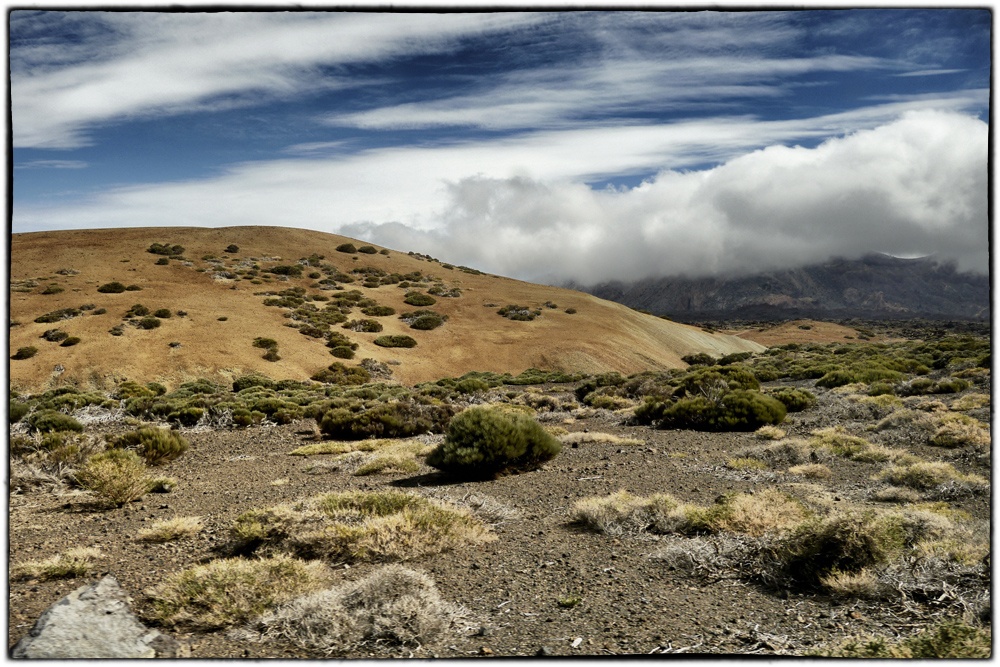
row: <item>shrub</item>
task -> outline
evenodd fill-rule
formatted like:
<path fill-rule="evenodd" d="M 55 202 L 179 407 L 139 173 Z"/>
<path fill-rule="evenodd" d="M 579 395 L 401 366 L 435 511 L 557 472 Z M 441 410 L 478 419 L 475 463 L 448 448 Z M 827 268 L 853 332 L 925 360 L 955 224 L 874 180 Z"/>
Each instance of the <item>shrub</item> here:
<path fill-rule="evenodd" d="M 535 319 L 541 313 L 526 307 L 513 304 L 508 304 L 497 311 L 498 314 L 508 319 L 516 321 L 530 321 Z"/>
<path fill-rule="evenodd" d="M 417 346 L 417 341 L 411 337 L 406 335 L 387 335 L 376 338 L 373 343 L 382 347 L 395 348 L 411 348 Z"/>
<path fill-rule="evenodd" d="M 170 429 L 160 428 L 142 428 L 114 438 L 110 443 L 113 448 L 132 448 L 150 465 L 157 465 L 171 461 L 177 458 L 187 451 L 189 444 L 186 439 L 177 432 Z"/>
<path fill-rule="evenodd" d="M 281 265 L 273 267 L 267 271 L 269 273 L 293 277 L 301 277 L 303 270 L 301 266 L 296 264 L 297 265 Z"/>
<path fill-rule="evenodd" d="M 169 265 L 169 259 L 166 257 L 161 257 L 154 263 L 157 265 Z"/>
<path fill-rule="evenodd" d="M 97 291 L 101 293 L 122 293 L 127 290 L 125 285 L 116 281 L 112 281 L 114 282 L 107 283 L 98 287 Z"/>
<path fill-rule="evenodd" d="M 700 365 L 705 366 L 713 366 L 716 362 L 715 358 L 703 352 L 695 354 L 687 355 L 681 357 L 682 361 L 690 366 L 696 366 Z"/>
<path fill-rule="evenodd" d="M 357 332 L 372 333 L 380 333 L 383 329 L 382 324 L 375 320 L 369 319 L 362 319 L 360 320 L 352 320 L 342 325 L 342 328 Z"/>
<path fill-rule="evenodd" d="M 318 562 L 309 563 L 281 555 L 260 560 L 220 559 L 173 574 L 150 593 L 153 619 L 168 627 L 179 626 L 202 630 L 211 630 L 247 623 L 277 605 L 328 585 L 331 579 L 328 567 Z"/>
<path fill-rule="evenodd" d="M 33 346 L 25 346 L 19 348 L 10 358 L 14 360 L 21 360 L 28 359 L 36 355 L 39 349 Z"/>
<path fill-rule="evenodd" d="M 348 346 L 337 346 L 330 349 L 330 354 L 337 358 L 348 360 L 353 359 L 355 355 L 354 350 Z"/>
<path fill-rule="evenodd" d="M 140 329 L 149 330 L 157 328 L 161 326 L 160 320 L 155 317 L 151 316 L 147 316 L 141 318 L 137 324 Z"/>
<path fill-rule="evenodd" d="M 353 254 L 357 253 L 357 248 L 351 243 L 344 243 L 336 246 L 336 251 L 345 253 L 349 254 Z"/>
<path fill-rule="evenodd" d="M 125 318 L 132 317 L 141 317 L 146 316 L 150 314 L 150 309 L 142 304 L 134 304 L 125 314 Z"/>
<path fill-rule="evenodd" d="M 370 317 L 378 317 L 394 315 L 396 311 L 392 307 L 380 305 L 372 305 L 362 309 L 362 313 Z"/>
<path fill-rule="evenodd" d="M 274 349 L 278 349 L 278 342 L 274 339 L 262 337 L 256 337 L 252 344 L 254 347 L 267 350 Z"/>
<path fill-rule="evenodd" d="M 450 627 L 460 608 L 442 600 L 432 580 L 425 574 L 397 565 L 386 565 L 357 581 L 344 583 L 331 589 L 311 594 L 285 604 L 260 619 L 256 624 L 263 638 L 284 640 L 307 650 L 320 651 L 327 655 L 368 647 L 385 645 L 415 648 L 433 643 Z"/>
<path fill-rule="evenodd" d="M 446 318 L 436 313 L 426 313 L 414 318 L 410 324 L 410 328 L 420 330 L 432 330 L 440 326 L 444 323 Z"/>
<path fill-rule="evenodd" d="M 449 472 L 472 477 L 490 477 L 506 471 L 530 470 L 555 457 L 561 451 L 561 444 L 530 416 L 520 413 L 495 408 L 473 407 L 464 411 L 452 419 L 447 428 L 445 440 L 427 456 L 428 465 Z"/>
<path fill-rule="evenodd" d="M 276 348 L 269 348 L 262 356 L 262 358 L 270 362 L 275 362 L 280 361 L 281 358 L 278 353 Z"/>
<path fill-rule="evenodd" d="M 370 374 L 364 368 L 358 367 L 348 367 L 341 363 L 335 362 L 327 368 L 313 375 L 311 379 L 315 381 L 331 384 L 350 385 L 359 385 L 364 384 L 370 380 Z"/>
<path fill-rule="evenodd" d="M 572 308 L 567 308 L 565 311 L 565 313 L 570 314 L 575 314 L 578 312 L 577 309 L 570 307 Z"/>
<path fill-rule="evenodd" d="M 71 318 L 81 315 L 82 310 L 74 308 L 61 308 L 42 315 L 34 319 L 34 323 L 52 323 Z"/>
<path fill-rule="evenodd" d="M 224 252 L 230 254 L 235 254 L 240 252 L 239 246 L 235 244 L 230 244 L 225 248 Z"/>
<path fill-rule="evenodd" d="M 150 527 L 141 531 L 136 538 L 140 541 L 155 543 L 163 543 L 194 536 L 203 529 L 201 517 L 174 517 L 176 518 L 156 521 Z"/>
<path fill-rule="evenodd" d="M 11 398 L 9 401 L 8 419 L 10 424 L 16 423 L 26 416 L 31 409 L 31 405 L 30 404 L 17 401 Z"/>
<path fill-rule="evenodd" d="M 73 346 L 81 342 L 81 340 L 79 337 L 71 336 L 66 338 L 61 342 L 60 347 L 68 347 Z"/>
<path fill-rule="evenodd" d="M 415 291 L 405 293 L 404 302 L 410 305 L 421 307 L 433 305 L 436 303 L 436 299 L 429 295 Z"/>
<path fill-rule="evenodd" d="M 45 295 L 49 295 L 61 293 L 65 290 L 63 288 L 55 284 L 51 284 L 41 291 L 40 294 Z"/>
<path fill-rule="evenodd" d="M 135 284 L 131 284 L 125 287 L 126 291 L 141 291 L 142 289 L 141 287 Z"/>
<path fill-rule="evenodd" d="M 899 465 L 888 468 L 877 475 L 876 479 L 888 482 L 893 485 L 904 486 L 923 491 L 929 490 L 948 482 L 956 482 L 965 483 L 975 488 L 984 489 L 988 487 L 988 481 L 976 475 L 966 475 L 956 470 L 952 464 L 938 461 L 920 461 L 907 465 Z"/>
<path fill-rule="evenodd" d="M 681 399 L 665 408 L 661 419 L 657 427 L 663 429 L 673 428 L 706 431 L 754 431 L 765 425 L 779 423 L 784 419 L 786 412 L 784 405 L 775 399 L 753 391 L 738 390 L 727 393 L 717 402 L 701 396 Z"/>
<path fill-rule="evenodd" d="M 171 317 L 171 311 L 166 308 L 162 308 L 156 310 L 152 313 L 154 317 L 162 319 L 166 319 Z"/>
<path fill-rule="evenodd" d="M 170 256 L 173 255 L 182 255 L 186 249 L 183 246 L 157 243 L 153 243 L 147 248 L 147 252 L 154 254 Z"/>
<path fill-rule="evenodd" d="M 68 431 L 79 432 L 83 432 L 83 425 L 78 421 L 70 416 L 55 410 L 45 409 L 36 412 L 27 418 L 27 423 L 30 429 L 35 432 L 44 433 Z"/>
<path fill-rule="evenodd" d="M 408 402 L 381 403 L 367 409 L 354 412 L 346 408 L 334 408 L 317 417 L 321 432 L 328 437 L 341 440 L 358 440 L 372 437 L 381 438 L 393 438 L 410 437 L 427 433 L 441 433 L 456 410 L 451 405 L 419 405 Z"/>
<path fill-rule="evenodd" d="M 102 553 L 96 548 L 82 547 L 69 549 L 50 558 L 39 561 L 30 561 L 13 565 L 10 569 L 10 575 L 12 579 L 35 579 L 39 581 L 46 581 L 84 576 L 94 568 L 95 560 L 102 557 Z"/>
<path fill-rule="evenodd" d="M 146 466 L 135 452 L 127 450 L 112 449 L 90 457 L 76 475 L 77 481 L 85 488 L 107 503 L 116 506 L 120 506 L 144 496 L 150 489 L 151 480 L 146 473 Z"/>
<path fill-rule="evenodd" d="M 780 401 L 785 407 L 788 412 L 799 412 L 815 406 L 817 402 L 816 396 L 810 392 L 806 390 L 789 387 L 782 387 L 768 392 L 768 395 Z"/>
<path fill-rule="evenodd" d="M 434 501 L 419 495 L 394 491 L 347 491 L 322 494 L 291 504 L 281 505 L 265 510 L 252 510 L 239 516 L 231 530 L 232 548 L 241 553 L 287 551 L 303 558 L 320 558 L 333 562 L 382 561 L 401 561 L 446 551 L 461 545 L 480 543 L 495 539 L 486 526 L 465 510 Z"/>
<path fill-rule="evenodd" d="M 365 245 L 357 248 L 357 252 L 367 254 L 377 254 L 379 250 L 370 245 Z"/>
<path fill-rule="evenodd" d="M 992 657 L 991 629 L 971 626 L 959 620 L 947 620 L 923 632 L 895 642 L 889 641 L 886 637 L 874 636 L 847 639 L 833 647 L 811 652 L 807 655 L 838 658 L 925 659 L 935 658 L 956 659 L 983 659 Z"/>

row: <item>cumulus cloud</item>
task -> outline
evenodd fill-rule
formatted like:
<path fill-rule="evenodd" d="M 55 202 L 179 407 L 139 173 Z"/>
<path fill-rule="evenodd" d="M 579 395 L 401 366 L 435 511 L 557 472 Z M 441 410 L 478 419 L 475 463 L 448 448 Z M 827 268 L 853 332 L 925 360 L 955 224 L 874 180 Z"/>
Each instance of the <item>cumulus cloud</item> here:
<path fill-rule="evenodd" d="M 896 122 L 827 141 L 814 148 L 772 146 L 737 157 L 714 169 L 689 172 L 666 170 L 634 189 L 596 191 L 577 183 L 545 183 L 531 178 L 468 178 L 450 184 L 441 228 L 422 232 L 397 224 L 347 226 L 345 231 L 385 245 L 413 249 L 492 272 L 552 283 L 572 280 L 582 284 L 680 274 L 692 276 L 742 273 L 799 266 L 834 256 L 855 257 L 875 251 L 908 256 L 930 254 L 956 261 L 961 270 L 988 270 L 987 172 L 987 126 L 977 119 L 945 112 L 910 112 Z"/>

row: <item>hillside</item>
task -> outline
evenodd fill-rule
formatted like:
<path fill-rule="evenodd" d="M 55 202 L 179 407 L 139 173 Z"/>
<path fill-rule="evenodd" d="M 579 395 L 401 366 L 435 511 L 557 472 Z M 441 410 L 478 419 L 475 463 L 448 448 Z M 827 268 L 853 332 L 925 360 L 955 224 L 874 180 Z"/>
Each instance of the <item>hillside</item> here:
<path fill-rule="evenodd" d="M 10 386 L 27 391 L 68 383 L 102 389 L 126 378 L 141 382 L 155 381 L 171 386 L 200 377 L 226 381 L 251 371 L 272 377 L 305 380 L 338 360 L 351 367 L 367 357 L 387 365 L 395 379 L 408 384 L 461 375 L 472 370 L 518 373 L 530 367 L 588 373 L 680 367 L 683 355 L 700 352 L 716 355 L 763 348 L 755 343 L 656 318 L 585 293 L 489 275 L 422 256 L 379 248 L 354 253 L 338 252 L 341 243 L 366 244 L 339 236 L 306 230 L 273 227 L 191 228 L 173 227 L 44 232 L 12 235 L 11 245 L 10 353 L 27 346 L 39 350 L 33 357 L 10 361 Z M 432 331 L 411 329 L 399 316 L 425 308 L 448 319 Z M 357 348 L 351 361 L 334 358 L 326 344 L 329 331 L 343 333 Z M 140 329 L 141 316 L 125 317 L 136 303 L 151 311 L 169 310 L 156 328 Z M 347 320 L 372 319 L 382 325 L 380 334 L 344 330 L 340 314 Z M 413 348 L 385 348 L 372 342 L 383 335 L 408 335 L 418 342 Z M 531 321 L 514 321 L 496 313 L 506 305 L 520 305 L 539 315 Z M 403 302 L 409 292 L 438 293 L 432 306 L 413 306 Z M 276 341 L 279 361 L 264 360 L 265 349 L 253 346 L 258 336 Z M 368 317 L 360 309 L 373 303 L 394 309 L 394 314 Z M 118 293 L 100 292 L 98 288 L 115 281 L 132 289 Z M 56 328 L 49 338 L 79 338 L 78 344 L 41 338 Z M 154 243 L 167 246 L 160 255 L 148 251 Z M 51 312 L 56 322 L 35 322 Z M 265 306 L 265 299 L 280 301 L 282 305 Z"/>
<path fill-rule="evenodd" d="M 989 319 L 989 277 L 984 275 L 957 272 L 954 266 L 929 258 L 907 259 L 871 254 L 857 260 L 834 259 L 824 263 L 793 269 L 733 278 L 718 277 L 706 278 L 662 277 L 630 283 L 611 282 L 582 289 L 597 296 L 660 315 L 687 321 L 734 318 L 757 319 L 789 319 L 806 317 L 929 318 Z"/>

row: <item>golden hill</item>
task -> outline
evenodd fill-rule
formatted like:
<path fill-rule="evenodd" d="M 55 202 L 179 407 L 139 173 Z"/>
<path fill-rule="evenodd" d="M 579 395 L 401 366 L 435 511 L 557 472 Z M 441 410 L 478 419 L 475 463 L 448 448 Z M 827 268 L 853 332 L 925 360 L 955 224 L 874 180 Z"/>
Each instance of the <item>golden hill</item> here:
<path fill-rule="evenodd" d="M 71 383 L 100 390 L 126 378 L 140 382 L 157 381 L 170 387 L 200 377 L 223 381 L 254 370 L 272 377 L 304 380 L 336 361 L 322 338 L 311 337 L 288 325 L 304 323 L 291 317 L 293 308 L 263 305 L 267 294 L 298 287 L 322 300 L 307 301 L 304 307 L 322 311 L 338 296 L 356 289 L 366 298 L 396 310 L 395 315 L 374 317 L 385 329 L 380 333 L 363 333 L 330 326 L 359 345 L 348 367 L 368 357 L 389 364 L 395 379 L 408 384 L 460 375 L 472 370 L 518 373 L 530 367 L 577 372 L 633 372 L 684 366 L 681 356 L 702 351 L 714 355 L 764 349 L 760 344 L 656 318 L 584 293 L 488 275 L 399 251 L 348 254 L 335 249 L 342 244 L 367 245 L 341 236 L 307 230 L 273 227 L 189 228 L 174 227 L 42 232 L 11 236 L 10 351 L 33 345 L 39 351 L 31 358 L 10 361 L 10 386 L 26 392 Z M 403 302 L 407 292 L 439 292 L 431 309 L 449 319 L 434 330 L 412 330 L 398 315 L 420 309 Z M 134 304 L 171 311 L 158 328 L 144 330 L 122 319 Z M 414 348 L 385 348 L 372 343 L 379 335 L 406 334 L 418 341 Z M 512 321 L 496 313 L 511 303 L 542 313 L 531 321 Z M 269 362 L 252 342 L 259 336 L 277 341 L 280 361 Z M 146 251 L 153 243 L 184 246 L 181 260 Z M 299 278 L 268 273 L 275 267 L 292 266 L 313 257 Z M 56 328 L 80 341 L 71 347 L 41 338 L 45 332 Z M 78 315 L 49 324 L 34 319 L 62 309 L 78 309 Z M 98 288 L 112 281 L 141 289 L 103 294 Z M 364 268 L 387 284 L 365 288 L 363 274 L 351 272 Z M 352 277 L 356 282 L 334 286 L 329 279 Z M 354 307 L 347 319 L 368 318 Z M 390 281 L 411 277 L 409 288 Z M 439 296 L 457 288 L 461 296 Z M 108 333 L 121 324 L 121 336 Z M 239 252 L 225 252 L 234 243 Z"/>

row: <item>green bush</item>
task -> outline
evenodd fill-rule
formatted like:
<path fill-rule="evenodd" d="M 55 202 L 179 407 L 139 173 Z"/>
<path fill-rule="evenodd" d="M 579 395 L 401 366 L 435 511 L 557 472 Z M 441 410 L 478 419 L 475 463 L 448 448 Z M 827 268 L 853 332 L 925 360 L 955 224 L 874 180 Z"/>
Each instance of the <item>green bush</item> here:
<path fill-rule="evenodd" d="M 352 320 L 342 325 L 342 328 L 357 332 L 372 333 L 380 333 L 383 329 L 382 324 L 375 320 L 369 319 L 362 319 L 360 320 Z"/>
<path fill-rule="evenodd" d="M 157 243 L 153 243 L 147 248 L 147 252 L 154 254 L 167 256 L 178 255 L 182 255 L 186 249 L 183 246 Z"/>
<path fill-rule="evenodd" d="M 368 438 L 399 438 L 410 437 L 427 433 L 441 433 L 456 409 L 449 405 L 434 406 L 428 405 L 419 405 L 409 402 L 394 402 L 380 404 L 354 413 L 349 408 L 335 408 L 322 414 L 318 419 L 321 432 L 328 437 L 341 440 L 358 440 Z"/>
<path fill-rule="evenodd" d="M 238 245 L 234 244 L 230 244 L 225 248 L 224 252 L 230 254 L 234 254 L 239 253 L 240 249 Z"/>
<path fill-rule="evenodd" d="M 372 305 L 362 309 L 362 313 L 370 317 L 381 317 L 394 315 L 396 311 L 392 307 L 380 305 Z"/>
<path fill-rule="evenodd" d="M 123 434 L 113 439 L 109 445 L 114 448 L 135 450 L 145 461 L 149 465 L 159 465 L 176 459 L 188 450 L 189 444 L 186 439 L 177 432 L 170 429 L 156 428 L 143 428 Z"/>
<path fill-rule="evenodd" d="M 410 336 L 402 335 L 386 335 L 376 338 L 373 342 L 378 346 L 390 348 L 411 348 L 417 346 L 417 341 Z"/>
<path fill-rule="evenodd" d="M 968 625 L 959 620 L 948 620 L 895 643 L 882 636 L 850 638 L 833 647 L 809 652 L 809 656 L 845 658 L 916 659 L 941 658 L 950 659 L 980 659 L 992 657 L 991 630 Z"/>
<path fill-rule="evenodd" d="M 127 290 L 125 285 L 116 281 L 112 281 L 114 282 L 107 283 L 98 287 L 97 291 L 101 293 L 122 293 Z"/>
<path fill-rule="evenodd" d="M 330 354 L 337 358 L 348 360 L 355 358 L 355 352 L 350 346 L 337 346 L 330 349 Z"/>
<path fill-rule="evenodd" d="M 530 308 L 513 304 L 509 304 L 499 309 L 497 312 L 501 316 L 514 321 L 530 321 L 535 319 L 541 312 Z"/>
<path fill-rule="evenodd" d="M 490 384 L 483 380 L 476 378 L 468 378 L 460 380 L 455 386 L 455 389 L 462 394 L 469 394 L 486 391 L 490 389 Z"/>
<path fill-rule="evenodd" d="M 267 389 L 273 389 L 275 385 L 274 381 L 265 376 L 257 374 L 248 374 L 238 378 L 233 382 L 232 391 L 237 393 L 246 389 L 253 387 L 259 387 Z"/>
<path fill-rule="evenodd" d="M 161 326 L 160 320 L 155 317 L 151 316 L 147 316 L 140 319 L 137 325 L 140 329 L 149 330 L 157 328 Z"/>
<path fill-rule="evenodd" d="M 357 252 L 367 254 L 377 254 L 379 250 L 370 245 L 365 245 L 357 248 Z"/>
<path fill-rule="evenodd" d="M 46 433 L 60 431 L 66 431 L 83 432 L 83 425 L 72 417 L 58 411 L 49 409 L 44 409 L 36 412 L 27 418 L 27 424 L 32 431 L 42 433 Z"/>
<path fill-rule="evenodd" d="M 169 259 L 166 257 L 161 257 L 154 263 L 157 265 L 169 265 Z"/>
<path fill-rule="evenodd" d="M 464 411 L 452 419 L 447 428 L 445 440 L 428 455 L 427 464 L 441 470 L 469 477 L 491 477 L 506 471 L 530 470 L 555 457 L 561 450 L 561 443 L 532 418 L 525 414 L 496 408 L 474 407 Z"/>
<path fill-rule="evenodd" d="M 754 431 L 767 424 L 778 424 L 785 418 L 786 410 L 783 404 L 778 400 L 753 391 L 737 390 L 724 394 L 717 402 L 702 396 L 680 399 L 663 410 L 662 417 L 657 427 L 663 429 L 687 429 L 703 431 Z"/>
<path fill-rule="evenodd" d="M 52 323 L 71 318 L 81 315 L 81 310 L 74 308 L 62 308 L 45 314 L 34 319 L 34 323 Z"/>
<path fill-rule="evenodd" d="M 806 390 L 798 389 L 790 387 L 781 387 L 769 392 L 768 395 L 780 401 L 785 407 L 788 412 L 799 412 L 815 406 L 817 402 L 815 395 Z"/>
<path fill-rule="evenodd" d="M 357 253 L 357 248 L 351 243 L 344 243 L 336 246 L 336 251 L 345 253 L 349 254 L 353 254 Z"/>
<path fill-rule="evenodd" d="M 415 291 L 412 291 L 405 294 L 404 301 L 407 304 L 420 307 L 434 305 L 437 300 L 433 297 L 423 293 Z"/>
<path fill-rule="evenodd" d="M 156 310 L 152 313 L 154 317 L 162 319 L 166 319 L 171 317 L 171 311 L 166 308 L 162 308 Z"/>
<path fill-rule="evenodd" d="M 11 356 L 11 359 L 16 360 L 21 360 L 28 359 L 36 355 L 38 351 L 37 347 L 31 346 L 25 346 L 18 349 L 15 354 Z"/>
<path fill-rule="evenodd" d="M 71 336 L 63 340 L 60 345 L 62 347 L 69 347 L 77 344 L 82 341 L 79 337 Z"/>
<path fill-rule="evenodd" d="M 697 365 L 710 366 L 715 365 L 716 361 L 715 358 L 703 352 L 695 354 L 687 355 L 681 357 L 682 361 L 690 366 L 699 366 Z"/>
<path fill-rule="evenodd" d="M 903 373 L 875 366 L 870 367 L 833 370 L 825 374 L 817 380 L 816 387 L 833 388 L 855 383 L 869 383 L 884 381 L 896 383 L 903 379 Z"/>
<path fill-rule="evenodd" d="M 410 324 L 410 328 L 420 330 L 431 330 L 440 326 L 445 322 L 446 318 L 436 313 L 426 313 L 414 318 Z"/>
<path fill-rule="evenodd" d="M 65 290 L 63 288 L 55 284 L 51 284 L 39 293 L 43 295 L 49 295 L 61 293 Z"/>
<path fill-rule="evenodd" d="M 141 287 L 135 284 L 132 284 L 125 287 L 126 291 L 141 291 L 142 289 Z"/>
<path fill-rule="evenodd" d="M 278 346 L 278 342 L 274 339 L 262 337 L 256 337 L 252 343 L 254 347 L 267 350 L 277 350 Z"/>
<path fill-rule="evenodd" d="M 31 409 L 31 404 L 20 402 L 9 398 L 9 407 L 8 418 L 10 425 L 18 422 L 26 416 Z"/>
<path fill-rule="evenodd" d="M 301 277 L 303 269 L 302 269 L 301 265 L 280 265 L 271 268 L 267 272 L 277 275 L 281 275 L 293 277 Z"/>
<path fill-rule="evenodd" d="M 348 367 L 336 361 L 327 368 L 313 375 L 311 379 L 315 381 L 331 384 L 348 385 L 360 385 L 369 381 L 371 376 L 369 372 L 363 368 L 359 367 Z"/>
<path fill-rule="evenodd" d="M 59 342 L 69 337 L 69 334 L 57 328 L 58 329 L 51 329 L 44 331 L 40 337 L 45 340 L 51 342 Z"/>
<path fill-rule="evenodd" d="M 124 317 L 141 317 L 146 316 L 150 314 L 150 309 L 142 304 L 135 304 L 125 313 Z"/>

